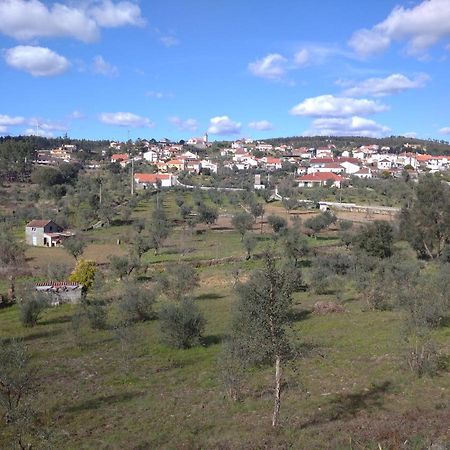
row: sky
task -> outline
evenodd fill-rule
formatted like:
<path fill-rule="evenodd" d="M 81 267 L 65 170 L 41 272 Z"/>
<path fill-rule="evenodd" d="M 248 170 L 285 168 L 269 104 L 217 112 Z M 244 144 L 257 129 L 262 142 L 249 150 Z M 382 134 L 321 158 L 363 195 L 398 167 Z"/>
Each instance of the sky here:
<path fill-rule="evenodd" d="M 210 140 L 230 140 L 244 137 L 260 139 L 274 137 L 308 135 L 352 135 L 374 137 L 395 135 L 450 140 L 450 0 L 379 0 L 375 1 L 347 0 L 160 0 L 145 1 L 88 0 L 0 0 L 0 135 L 33 134 L 79 138 L 120 140 L 153 138 L 186 139 L 208 133 Z"/>

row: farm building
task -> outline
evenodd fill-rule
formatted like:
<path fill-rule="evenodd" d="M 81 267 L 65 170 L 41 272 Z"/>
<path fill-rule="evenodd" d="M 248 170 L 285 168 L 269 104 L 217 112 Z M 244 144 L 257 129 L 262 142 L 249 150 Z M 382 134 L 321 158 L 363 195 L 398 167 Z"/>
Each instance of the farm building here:
<path fill-rule="evenodd" d="M 52 247 L 61 246 L 65 238 L 72 236 L 74 234 L 70 232 L 64 232 L 63 228 L 51 220 L 31 220 L 26 226 L 25 230 L 26 244 L 33 246 L 39 246 Z"/>
<path fill-rule="evenodd" d="M 36 284 L 35 287 L 36 291 L 44 293 L 49 296 L 49 303 L 53 306 L 68 303 L 72 304 L 79 303 L 82 297 L 83 287 L 82 285 L 78 283 L 62 281 L 63 282 L 56 282 L 52 281 L 50 282 L 41 282 Z"/>

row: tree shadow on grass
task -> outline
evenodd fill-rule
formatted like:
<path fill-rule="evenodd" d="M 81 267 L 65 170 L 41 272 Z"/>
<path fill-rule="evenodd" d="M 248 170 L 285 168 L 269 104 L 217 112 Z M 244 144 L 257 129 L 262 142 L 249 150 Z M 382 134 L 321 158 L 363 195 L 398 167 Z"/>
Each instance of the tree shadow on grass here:
<path fill-rule="evenodd" d="M 32 341 L 38 339 L 52 337 L 56 336 L 62 333 L 62 330 L 58 329 L 54 329 L 56 330 L 51 330 L 34 332 L 34 333 L 23 336 L 18 336 L 7 338 L 0 339 L 0 343 L 8 344 L 15 340 L 18 341 L 22 341 L 27 342 Z"/>
<path fill-rule="evenodd" d="M 64 410 L 68 413 L 76 413 L 82 411 L 89 410 L 93 410 L 101 408 L 118 403 L 126 402 L 131 400 L 143 394 L 140 392 L 124 392 L 126 393 L 115 394 L 104 396 L 98 397 L 84 401 L 76 405 L 70 406 Z"/>
<path fill-rule="evenodd" d="M 392 384 L 390 381 L 384 381 L 383 383 L 373 384 L 370 389 L 360 391 L 356 393 L 351 393 L 339 394 L 321 411 L 312 417 L 305 423 L 301 426 L 304 428 L 311 426 L 319 425 L 334 421 L 354 418 L 359 412 L 364 411 L 380 410 L 383 409 L 384 399 L 384 395 L 390 391 Z"/>
<path fill-rule="evenodd" d="M 311 310 L 294 310 L 290 315 L 290 317 L 293 322 L 297 322 L 305 320 L 309 318 L 312 313 Z"/>
<path fill-rule="evenodd" d="M 220 344 L 223 341 L 224 337 L 223 335 L 209 335 L 201 338 L 201 343 L 204 347 L 208 347 L 214 345 Z"/>
<path fill-rule="evenodd" d="M 220 299 L 224 297 L 225 296 L 220 294 L 214 293 L 203 293 L 205 294 L 201 294 L 196 297 L 196 300 L 211 300 Z"/>
<path fill-rule="evenodd" d="M 63 324 L 71 321 L 71 316 L 67 315 L 63 315 L 65 316 L 56 317 L 51 319 L 43 320 L 40 323 L 40 325 L 46 325 L 59 324 Z"/>

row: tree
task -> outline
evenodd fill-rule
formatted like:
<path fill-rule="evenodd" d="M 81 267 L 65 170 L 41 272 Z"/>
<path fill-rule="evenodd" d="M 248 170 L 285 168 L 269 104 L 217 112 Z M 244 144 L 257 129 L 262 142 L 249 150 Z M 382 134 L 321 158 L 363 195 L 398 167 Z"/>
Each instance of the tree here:
<path fill-rule="evenodd" d="M 188 264 L 184 263 L 166 265 L 165 271 L 159 278 L 160 291 L 165 293 L 168 298 L 172 300 L 179 301 L 183 300 L 189 294 L 199 285 L 199 276 L 195 268 Z"/>
<path fill-rule="evenodd" d="M 250 205 L 250 211 L 256 223 L 257 218 L 261 219 L 260 227 L 261 226 L 260 230 L 262 234 L 263 220 L 263 215 L 264 217 L 265 210 L 262 204 L 256 201 L 252 201 Z"/>
<path fill-rule="evenodd" d="M 208 225 L 209 227 L 217 221 L 218 217 L 218 210 L 214 207 L 203 204 L 205 203 L 201 203 L 198 207 L 198 220 L 200 223 L 204 223 Z"/>
<path fill-rule="evenodd" d="M 306 220 L 304 224 L 307 228 L 311 229 L 315 238 L 317 238 L 317 234 L 331 225 L 331 224 L 336 222 L 337 218 L 333 214 L 327 211 Z"/>
<path fill-rule="evenodd" d="M 292 295 L 294 288 L 293 279 L 290 273 L 276 266 L 274 255 L 268 252 L 264 256 L 264 269 L 253 272 L 247 282 L 238 286 L 238 301 L 233 320 L 231 338 L 232 343 L 231 347 L 240 349 L 234 353 L 241 361 L 242 365 L 255 365 L 267 363 L 273 365 L 275 370 L 274 391 L 274 406 L 272 420 L 273 428 L 278 425 L 281 402 L 282 378 L 282 365 L 287 359 L 290 352 L 290 343 L 285 330 L 291 321 Z"/>
<path fill-rule="evenodd" d="M 309 248 L 308 242 L 305 235 L 300 232 L 299 227 L 293 227 L 287 230 L 283 237 L 282 243 L 285 252 L 285 256 L 289 259 L 294 262 L 294 267 L 297 267 L 299 259 L 307 255 Z"/>
<path fill-rule="evenodd" d="M 17 239 L 9 230 L 5 229 L 0 229 L 0 265 L 5 266 L 12 267 L 16 267 L 22 263 L 25 259 L 25 251 L 24 246 L 19 243 Z"/>
<path fill-rule="evenodd" d="M 269 215 L 267 219 L 268 224 L 272 227 L 274 233 L 276 234 L 280 234 L 286 230 L 287 228 L 287 222 L 283 217 L 275 215 Z"/>
<path fill-rule="evenodd" d="M 355 237 L 355 247 L 366 252 L 368 254 L 374 257 L 381 258 L 387 258 L 391 256 L 393 252 L 394 235 L 392 226 L 388 223 L 384 221 L 376 221 L 365 226 Z"/>
<path fill-rule="evenodd" d="M 29 363 L 30 359 L 26 348 L 23 341 L 15 340 L 10 341 L 6 340 L 0 340 L 0 404 L 6 424 L 14 424 L 21 418 L 23 406 L 27 396 L 32 393 L 35 387 L 34 374 Z"/>
<path fill-rule="evenodd" d="M 434 259 L 440 256 L 447 243 L 450 243 L 450 190 L 448 186 L 443 183 L 439 177 L 427 175 L 417 184 L 416 195 L 409 207 L 404 207 L 401 212 L 400 225 L 400 232 L 403 238 L 407 240 L 422 258 Z"/>
<path fill-rule="evenodd" d="M 75 235 L 66 239 L 64 242 L 64 247 L 78 262 L 78 259 L 83 253 L 86 246 L 86 243 L 84 239 L 79 235 Z"/>
<path fill-rule="evenodd" d="M 291 210 L 296 208 L 298 206 L 298 202 L 296 198 L 292 197 L 288 197 L 290 198 L 284 198 L 282 199 L 282 203 L 289 215 Z"/>
<path fill-rule="evenodd" d="M 155 255 L 158 255 L 161 247 L 169 235 L 170 231 L 170 223 L 166 216 L 164 212 L 161 208 L 156 208 L 153 213 L 151 220 L 148 227 L 150 248 L 154 248 L 155 252 Z"/>
<path fill-rule="evenodd" d="M 246 259 L 249 260 L 251 257 L 251 255 L 257 244 L 257 242 L 256 237 L 252 234 L 246 234 L 243 238 L 242 242 L 245 249 L 247 253 L 247 255 Z"/>
<path fill-rule="evenodd" d="M 126 323 L 141 322 L 150 320 L 155 318 L 154 305 L 156 301 L 155 291 L 147 289 L 135 283 L 127 283 L 119 296 L 118 306 L 121 314 L 121 321 Z"/>
<path fill-rule="evenodd" d="M 110 264 L 110 268 L 113 273 L 121 280 L 125 277 L 129 277 L 134 270 L 139 267 L 140 263 L 138 258 L 133 255 L 124 256 L 114 255 L 109 256 Z"/>
<path fill-rule="evenodd" d="M 251 230 L 252 228 L 253 223 L 253 219 L 252 215 L 244 211 L 245 212 L 240 212 L 234 215 L 233 216 L 231 222 L 233 226 L 241 235 L 241 242 L 242 242 L 247 231 Z"/>
<path fill-rule="evenodd" d="M 191 300 L 187 299 L 182 302 L 177 304 L 170 304 L 163 306 L 159 314 L 161 339 L 163 342 L 171 347 L 183 349 L 191 348 L 199 343 L 206 324 L 206 320 L 196 304 Z"/>
<path fill-rule="evenodd" d="M 76 266 L 70 276 L 68 281 L 76 282 L 82 284 L 85 290 L 87 290 L 94 284 L 95 276 L 97 271 L 96 262 L 89 260 L 82 259 L 77 262 Z"/>
<path fill-rule="evenodd" d="M 27 297 L 20 302 L 20 319 L 23 326 L 28 327 L 33 327 L 37 324 L 42 313 L 48 304 L 47 298 L 45 294 L 34 292 L 28 293 Z"/>

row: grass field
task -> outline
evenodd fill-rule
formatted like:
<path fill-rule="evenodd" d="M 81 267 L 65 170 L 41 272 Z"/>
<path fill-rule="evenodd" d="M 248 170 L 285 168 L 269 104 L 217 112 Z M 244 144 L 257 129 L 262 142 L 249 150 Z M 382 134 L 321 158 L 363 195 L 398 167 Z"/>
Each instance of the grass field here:
<path fill-rule="evenodd" d="M 295 294 L 296 320 L 292 329 L 301 347 L 303 356 L 290 363 L 285 370 L 281 412 L 281 426 L 275 431 L 270 428 L 273 371 L 269 368 L 252 369 L 247 373 L 242 401 L 232 402 L 225 396 L 217 363 L 223 339 L 227 332 L 236 295 L 233 289 L 233 273 L 238 267 L 242 278 L 259 264 L 258 260 L 230 262 L 199 268 L 200 285 L 192 294 L 206 317 L 207 325 L 201 346 L 186 350 L 169 349 L 158 342 L 158 320 L 134 325 L 128 341 L 119 340 L 113 326 L 115 320 L 114 305 L 109 310 L 109 329 L 98 332 L 84 327 L 80 336 L 72 332 L 71 319 L 76 307 L 67 305 L 46 310 L 40 323 L 35 328 L 23 328 L 19 321 L 18 306 L 0 310 L 0 339 L 23 338 L 31 354 L 39 382 L 39 389 L 33 404 L 40 413 L 42 425 L 53 430 L 50 447 L 57 449 L 279 449 L 424 449 L 436 442 L 450 443 L 450 373 L 445 371 L 434 377 L 416 378 L 407 370 L 403 361 L 399 311 L 367 312 L 365 300 L 358 297 L 350 284 L 344 282 L 339 292 L 339 300 L 345 308 L 345 313 L 318 316 L 311 313 L 313 304 L 318 300 L 336 300 L 336 294 L 320 295 L 303 292 Z M 143 256 L 151 269 L 154 263 L 179 260 L 198 261 L 244 254 L 239 235 L 229 227 L 229 217 L 225 215 L 213 229 L 201 228 L 201 234 L 185 232 L 178 226 L 158 257 L 150 252 Z M 102 264 L 112 252 L 126 252 L 126 244 L 115 245 L 132 227 L 127 225 L 94 231 L 87 234 L 92 241 L 84 255 Z M 75 261 L 62 249 L 34 249 L 28 249 L 29 264 L 37 274 L 40 266 L 58 258 L 72 265 Z M 446 353 L 450 354 L 450 327 L 435 331 L 435 337 Z M 339 241 L 333 232 L 320 238 L 308 240 L 312 246 L 335 246 Z M 0 448 L 9 448 L 11 441 L 10 429 L 0 420 Z M 151 203 L 139 205 L 134 217 L 149 215 Z M 164 201 L 169 215 L 175 214 L 174 199 L 170 196 Z M 268 237 L 255 229 L 259 239 L 257 251 L 262 250 Z M 108 279 L 112 290 L 118 281 Z M 306 260 L 304 274 L 307 279 L 309 269 Z M 179 251 L 191 248 L 181 258 Z"/>

